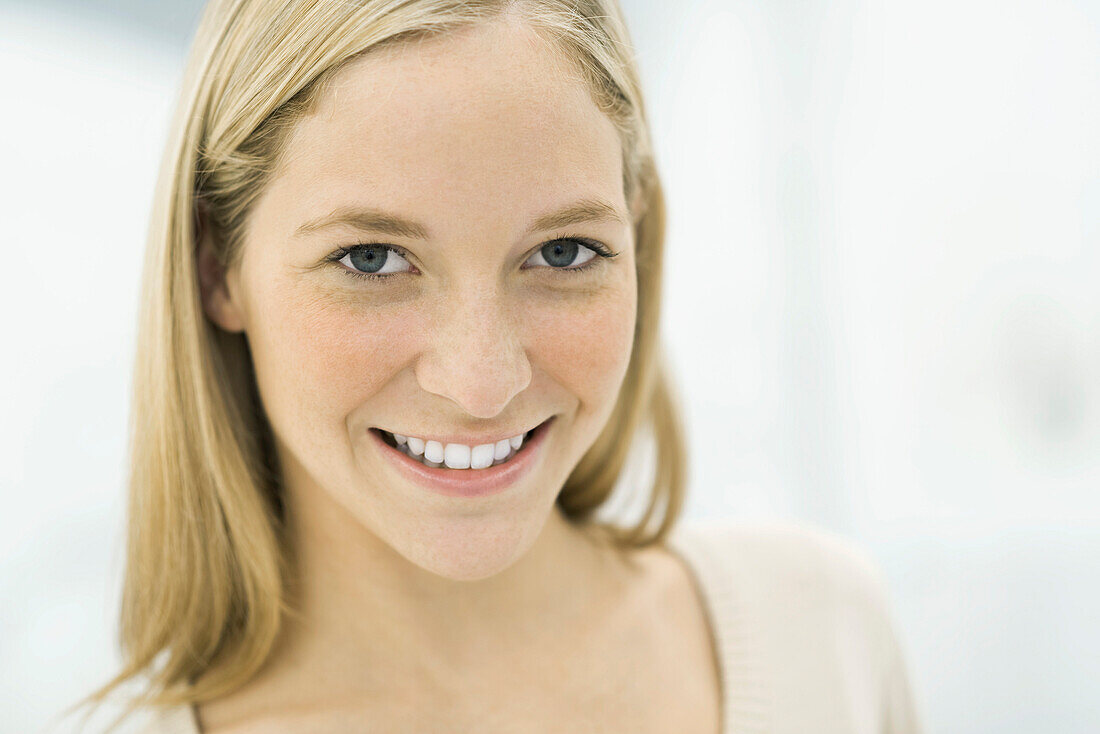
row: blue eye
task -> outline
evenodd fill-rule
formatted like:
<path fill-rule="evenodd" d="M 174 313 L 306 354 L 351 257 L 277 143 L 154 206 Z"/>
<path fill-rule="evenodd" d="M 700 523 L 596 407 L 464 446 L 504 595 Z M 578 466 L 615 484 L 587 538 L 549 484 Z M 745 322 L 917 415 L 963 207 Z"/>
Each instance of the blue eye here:
<path fill-rule="evenodd" d="M 602 243 L 585 238 L 569 236 L 545 242 L 532 256 L 527 262 L 535 261 L 535 265 L 545 270 L 573 274 L 585 272 L 595 268 L 602 262 L 599 258 L 615 258 L 618 254 Z M 579 255 L 582 259 L 576 264 Z"/>
<path fill-rule="evenodd" d="M 343 272 L 349 276 L 364 279 L 383 280 L 402 273 L 412 273 L 411 269 L 397 269 L 402 261 L 411 268 L 402 249 L 391 245 L 362 243 L 336 250 L 327 260 L 341 264 Z M 598 258 L 612 258 L 618 255 L 600 242 L 576 237 L 563 237 L 546 242 L 526 262 L 534 262 L 534 267 L 569 273 L 576 273 L 589 270 L 599 264 Z"/>
<path fill-rule="evenodd" d="M 583 269 L 584 264 L 596 257 L 599 253 L 591 247 L 571 239 L 560 239 L 545 244 L 533 255 L 532 260 L 541 259 L 541 263 L 536 262 L 537 265 L 547 265 L 557 269 Z M 583 258 L 579 262 L 575 261 L 579 254 Z"/>
<path fill-rule="evenodd" d="M 399 250 L 393 246 L 377 244 L 360 244 L 347 248 L 342 248 L 332 255 L 329 259 L 344 265 L 348 274 L 357 277 L 375 278 L 380 279 L 411 270 L 395 270 L 393 266 L 399 267 L 403 260 L 408 266 L 408 262 Z"/>

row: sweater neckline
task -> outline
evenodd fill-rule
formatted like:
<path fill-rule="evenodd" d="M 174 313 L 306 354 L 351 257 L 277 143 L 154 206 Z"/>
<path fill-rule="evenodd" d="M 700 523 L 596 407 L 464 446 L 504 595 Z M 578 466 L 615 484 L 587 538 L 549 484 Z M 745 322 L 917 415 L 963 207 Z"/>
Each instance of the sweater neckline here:
<path fill-rule="evenodd" d="M 764 734 L 770 730 L 768 696 L 769 692 L 761 665 L 759 625 L 752 615 L 751 608 L 742 597 L 737 572 L 728 548 L 722 548 L 719 527 L 715 524 L 682 521 L 666 536 L 665 547 L 681 560 L 702 602 L 719 663 L 722 697 L 720 730 L 722 734 Z"/>

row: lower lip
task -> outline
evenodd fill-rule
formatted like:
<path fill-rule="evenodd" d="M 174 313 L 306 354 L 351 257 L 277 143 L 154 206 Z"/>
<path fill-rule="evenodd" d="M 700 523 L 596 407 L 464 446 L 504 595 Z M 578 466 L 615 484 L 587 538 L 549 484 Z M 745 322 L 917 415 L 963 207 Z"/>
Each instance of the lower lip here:
<path fill-rule="evenodd" d="M 540 457 L 543 443 L 554 418 L 552 417 L 534 429 L 519 451 L 506 463 L 483 469 L 452 469 L 444 467 L 433 468 L 425 465 L 389 445 L 377 429 L 367 430 L 388 461 L 407 479 L 429 490 L 442 495 L 454 497 L 484 497 L 500 493 L 512 486 L 529 473 Z"/>

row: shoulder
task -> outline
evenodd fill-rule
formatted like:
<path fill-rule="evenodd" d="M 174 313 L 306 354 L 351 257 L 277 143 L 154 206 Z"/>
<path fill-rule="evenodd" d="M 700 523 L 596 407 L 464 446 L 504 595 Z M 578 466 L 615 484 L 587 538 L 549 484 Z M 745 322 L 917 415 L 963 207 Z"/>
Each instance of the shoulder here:
<path fill-rule="evenodd" d="M 708 560 L 721 563 L 733 572 L 748 573 L 781 574 L 784 580 L 816 584 L 827 581 L 856 591 L 881 584 L 881 569 L 866 550 L 856 542 L 830 530 L 811 524 L 792 521 L 751 521 L 722 519 L 684 521 L 671 532 L 670 542 L 701 551 Z"/>
<path fill-rule="evenodd" d="M 887 731 L 893 734 L 917 734 L 922 731 L 882 571 L 864 547 L 834 532 L 805 523 L 712 520 L 683 522 L 668 536 L 668 543 L 689 563 L 710 606 L 727 667 L 753 678 L 754 704 L 767 699 L 776 731 Z M 726 693 L 736 699 L 737 685 Z"/>
<path fill-rule="evenodd" d="M 886 584 L 880 567 L 867 550 L 854 541 L 816 525 L 793 521 L 751 521 L 724 519 L 685 521 L 672 532 L 668 540 L 694 565 L 702 583 L 717 593 L 727 589 L 738 597 L 740 607 L 754 607 L 758 619 L 785 624 L 787 633 L 802 626 L 820 631 L 827 625 L 859 629 L 875 645 L 888 645 L 890 633 L 890 607 Z"/>

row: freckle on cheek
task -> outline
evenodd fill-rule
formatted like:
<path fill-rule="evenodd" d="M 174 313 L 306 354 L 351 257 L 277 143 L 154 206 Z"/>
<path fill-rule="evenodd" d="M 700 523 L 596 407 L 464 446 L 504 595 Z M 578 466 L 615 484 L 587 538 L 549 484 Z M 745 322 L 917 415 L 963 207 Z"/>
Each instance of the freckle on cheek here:
<path fill-rule="evenodd" d="M 579 378 L 582 384 L 594 386 L 604 379 L 617 378 L 616 369 L 624 369 L 633 338 L 632 321 L 622 304 L 608 304 L 607 308 L 600 307 L 549 316 L 540 320 L 535 332 L 535 340 L 540 352 L 540 358 Z"/>
<path fill-rule="evenodd" d="M 355 384 L 359 389 L 370 391 L 373 385 L 389 379 L 407 357 L 405 353 L 403 331 L 394 319 L 353 319 L 340 318 L 314 320 L 303 332 L 301 358 L 313 364 L 317 374 L 345 385 Z"/>

